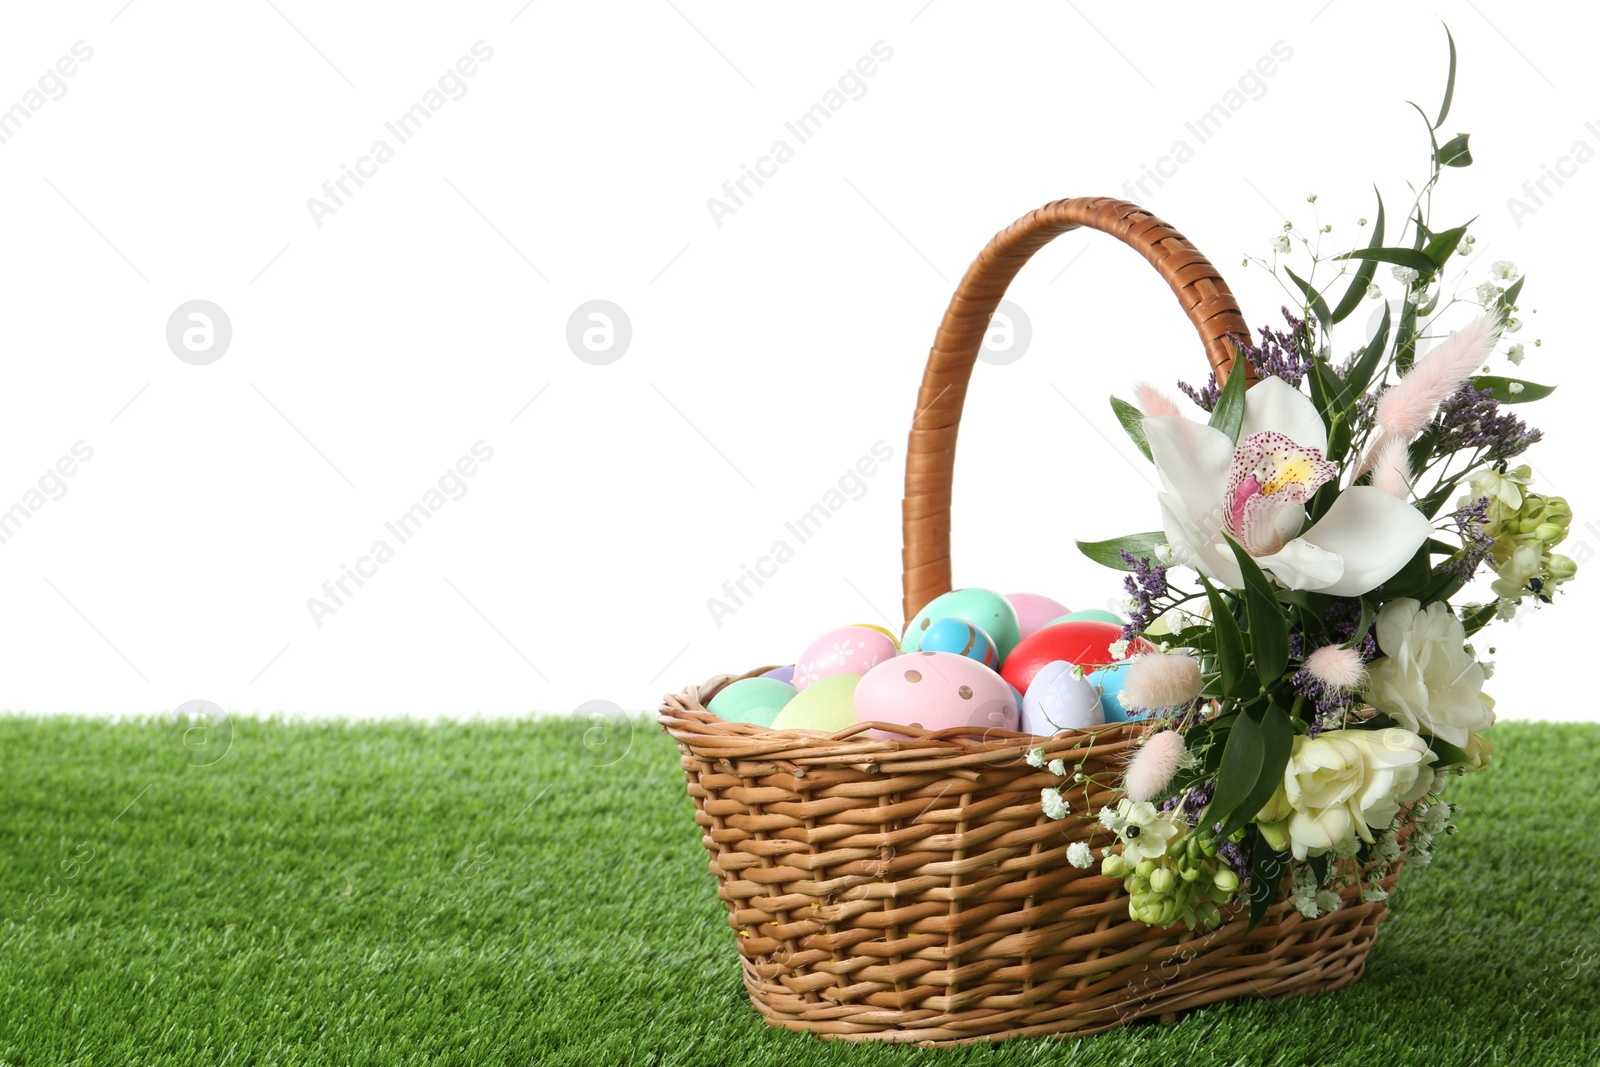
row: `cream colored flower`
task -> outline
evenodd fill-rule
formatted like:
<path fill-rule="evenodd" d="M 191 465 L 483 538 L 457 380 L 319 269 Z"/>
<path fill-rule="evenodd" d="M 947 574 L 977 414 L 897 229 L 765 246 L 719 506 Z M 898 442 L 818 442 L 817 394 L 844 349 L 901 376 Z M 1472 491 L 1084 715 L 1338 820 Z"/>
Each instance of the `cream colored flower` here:
<path fill-rule="evenodd" d="M 1385 655 L 1370 665 L 1365 700 L 1409 730 L 1430 734 L 1459 747 L 1467 744 L 1469 732 L 1487 730 L 1495 721 L 1492 698 L 1482 692 L 1484 669 L 1465 649 L 1465 629 L 1446 604 L 1437 602 L 1424 609 L 1415 599 L 1404 598 L 1389 603 L 1379 612 L 1375 626 L 1378 644 Z"/>
<path fill-rule="evenodd" d="M 1145 859 L 1157 860 L 1165 855 L 1173 837 L 1179 833 L 1179 828 L 1170 820 L 1164 819 L 1151 803 L 1123 799 L 1119 804 L 1117 812 L 1121 822 L 1117 832 L 1123 843 L 1122 855 L 1127 862 L 1135 865 Z"/>

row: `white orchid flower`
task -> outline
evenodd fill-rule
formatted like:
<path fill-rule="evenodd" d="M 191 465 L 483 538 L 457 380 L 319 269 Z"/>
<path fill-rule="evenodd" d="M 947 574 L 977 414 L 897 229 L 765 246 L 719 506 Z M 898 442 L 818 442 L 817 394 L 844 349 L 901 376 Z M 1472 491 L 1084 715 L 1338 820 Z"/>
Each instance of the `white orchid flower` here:
<path fill-rule="evenodd" d="M 1243 588 L 1242 572 L 1226 540 L 1230 537 L 1243 547 L 1263 570 L 1287 588 L 1348 596 L 1365 594 L 1397 573 L 1429 537 L 1430 524 L 1414 506 L 1370 485 L 1345 488 L 1320 520 L 1307 529 L 1305 506 L 1317 489 L 1335 477 L 1337 468 L 1325 459 L 1328 433 L 1312 400 L 1280 378 L 1266 377 L 1248 390 L 1238 446 L 1222 431 L 1178 415 L 1146 415 L 1143 427 L 1165 491 L 1159 495 L 1167 539 L 1178 562 L 1234 589 Z"/>

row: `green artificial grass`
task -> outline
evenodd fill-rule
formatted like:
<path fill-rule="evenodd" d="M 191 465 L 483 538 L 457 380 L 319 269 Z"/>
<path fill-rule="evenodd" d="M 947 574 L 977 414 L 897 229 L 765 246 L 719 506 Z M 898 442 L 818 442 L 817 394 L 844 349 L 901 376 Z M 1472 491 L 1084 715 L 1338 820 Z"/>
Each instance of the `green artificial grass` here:
<path fill-rule="evenodd" d="M 941 1051 L 824 1042 L 766 1027 L 746 1004 L 734 947 L 683 788 L 675 748 L 649 720 L 602 730 L 574 721 L 446 724 L 234 722 L 231 744 L 213 764 L 226 738 L 185 736 L 164 724 L 0 718 L 4 808 L 0 818 L 0 1064 L 859 1064 L 912 1063 L 1467 1065 L 1591 1064 L 1600 1060 L 1600 941 L 1595 890 L 1600 870 L 1600 726 L 1504 724 L 1493 733 L 1499 750 L 1489 772 L 1456 781 L 1460 834 L 1442 845 L 1430 870 L 1406 872 L 1362 983 L 1319 997 L 1210 1006 L 1171 1025 L 1142 1025 L 1073 1042 L 1033 1040 Z"/>

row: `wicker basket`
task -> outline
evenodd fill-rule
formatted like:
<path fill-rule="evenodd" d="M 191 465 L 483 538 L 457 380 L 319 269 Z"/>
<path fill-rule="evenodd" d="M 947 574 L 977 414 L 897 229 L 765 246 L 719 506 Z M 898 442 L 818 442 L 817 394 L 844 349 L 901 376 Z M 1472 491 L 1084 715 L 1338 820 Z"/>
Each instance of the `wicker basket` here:
<path fill-rule="evenodd" d="M 736 676 L 720 676 L 665 699 L 659 721 L 677 742 L 720 897 L 727 906 L 752 1004 L 770 1023 L 827 1037 L 943 1045 L 1040 1035 L 1083 1035 L 1228 999 L 1273 998 L 1340 987 L 1359 979 L 1385 908 L 1346 889 L 1344 907 L 1308 921 L 1280 898 L 1252 931 L 1237 906 L 1215 930 L 1158 929 L 1130 919 L 1121 882 L 1068 864 L 1066 850 L 1077 839 L 1102 847 L 1114 838 L 1087 819 L 1049 820 L 1041 811 L 1038 792 L 1060 780 L 1027 764 L 1024 754 L 1036 745 L 1091 774 L 1116 770 L 1137 741 L 1139 724 L 1040 739 L 991 729 L 983 741 L 911 730 L 903 741 L 867 738 L 864 724 L 831 736 L 726 722 L 704 710 L 711 697 Z M 1096 197 L 1051 202 L 994 237 L 963 277 L 944 316 L 926 367 L 907 454 L 903 608 L 908 621 L 932 598 L 950 589 L 949 514 L 956 435 L 968 381 L 989 321 L 1011 280 L 1031 255 L 1058 234 L 1083 226 L 1109 233 L 1141 252 L 1168 282 L 1199 332 L 1212 367 L 1224 379 L 1233 359 L 1229 335 L 1249 336 L 1236 302 L 1213 266 L 1172 227 L 1130 203 Z M 1091 810 L 1120 799 L 1113 791 L 1090 789 Z M 1383 882 L 1392 889 L 1398 863 Z"/>

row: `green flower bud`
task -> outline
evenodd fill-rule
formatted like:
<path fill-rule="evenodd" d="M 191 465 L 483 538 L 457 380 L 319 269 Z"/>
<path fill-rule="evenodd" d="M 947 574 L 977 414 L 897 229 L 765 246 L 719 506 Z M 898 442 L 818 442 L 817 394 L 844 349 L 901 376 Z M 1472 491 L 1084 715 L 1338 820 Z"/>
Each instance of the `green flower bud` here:
<path fill-rule="evenodd" d="M 1547 569 L 1553 581 L 1560 582 L 1570 580 L 1577 573 L 1577 565 L 1573 559 L 1564 555 L 1552 553 L 1548 556 Z"/>
<path fill-rule="evenodd" d="M 1171 869 L 1163 867 L 1155 870 L 1150 876 L 1151 887 L 1154 892 L 1163 896 L 1171 893 L 1178 880 Z"/>
<path fill-rule="evenodd" d="M 1104 857 L 1101 864 L 1102 873 L 1107 877 L 1120 878 L 1126 876 L 1130 869 L 1129 862 L 1121 855 L 1114 852 Z"/>
<path fill-rule="evenodd" d="M 1238 875 L 1230 868 L 1225 867 L 1218 870 L 1213 877 L 1214 884 L 1219 888 L 1231 894 L 1237 890 L 1240 885 Z"/>
<path fill-rule="evenodd" d="M 1149 879 L 1156 869 L 1155 863 L 1152 860 L 1146 859 L 1139 862 L 1135 869 L 1137 874 L 1144 879 Z"/>
<path fill-rule="evenodd" d="M 1179 866 L 1178 871 L 1179 875 L 1185 883 L 1194 883 L 1204 872 L 1204 867 L 1197 865 L 1190 865 L 1186 864 Z"/>

